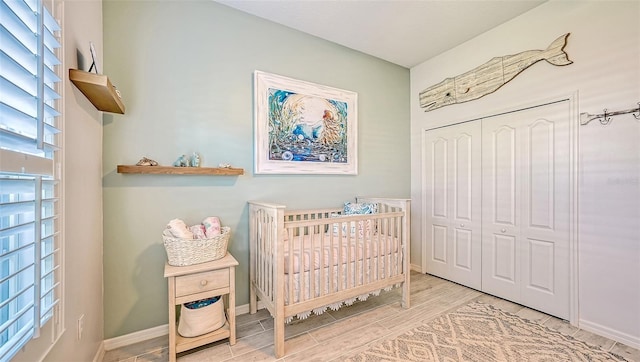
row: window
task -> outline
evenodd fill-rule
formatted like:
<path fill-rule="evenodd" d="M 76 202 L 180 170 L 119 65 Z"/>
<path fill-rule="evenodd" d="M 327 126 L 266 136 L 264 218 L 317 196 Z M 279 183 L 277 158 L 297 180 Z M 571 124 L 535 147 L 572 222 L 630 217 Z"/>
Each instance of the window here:
<path fill-rule="evenodd" d="M 60 168 L 60 115 L 57 109 L 60 102 L 58 92 L 60 86 L 58 53 L 60 28 L 41 0 L 0 0 L 0 361 L 10 360 L 29 340 L 39 337 L 41 328 L 55 321 L 61 292 L 60 249 L 61 207 L 59 202 L 61 173 L 53 171 Z"/>

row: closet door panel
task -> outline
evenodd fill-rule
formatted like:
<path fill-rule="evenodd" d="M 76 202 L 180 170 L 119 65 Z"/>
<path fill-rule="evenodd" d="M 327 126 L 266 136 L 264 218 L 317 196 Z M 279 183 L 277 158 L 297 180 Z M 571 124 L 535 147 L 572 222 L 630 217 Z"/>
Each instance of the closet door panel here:
<path fill-rule="evenodd" d="M 424 243 L 427 249 L 427 272 L 476 289 L 480 289 L 481 273 L 481 154 L 481 127 L 478 121 L 428 131 L 425 136 L 425 180 L 426 228 L 431 231 L 424 234 L 427 238 Z"/>
<path fill-rule="evenodd" d="M 445 277 L 448 271 L 450 262 L 449 239 L 449 216 L 448 203 L 449 176 L 448 164 L 449 140 L 441 135 L 432 133 L 427 135 L 425 142 L 425 168 L 427 181 L 426 196 L 426 235 L 429 242 L 427 246 L 427 272 L 438 276 Z"/>
<path fill-rule="evenodd" d="M 432 180 L 432 186 L 431 193 L 432 203 L 431 205 L 433 217 L 448 218 L 448 192 L 448 156 L 449 140 L 440 137 L 431 142 L 431 162 L 432 166 L 430 168 Z"/>
<path fill-rule="evenodd" d="M 472 235 L 472 231 L 463 229 L 456 228 L 454 238 L 454 267 L 467 271 L 471 271 L 473 267 L 472 258 L 472 246 L 473 248 L 472 242 L 473 240 Z"/>
<path fill-rule="evenodd" d="M 473 268 L 473 233 L 471 226 L 474 218 L 473 213 L 473 192 L 480 192 L 474 189 L 474 183 L 479 181 L 474 179 L 473 160 L 473 136 L 466 131 L 456 135 L 453 146 L 453 173 L 452 177 L 453 191 L 453 212 L 454 216 L 453 221 L 454 225 L 453 246 L 453 278 L 464 279 L 466 274 L 471 272 Z M 468 129 L 472 126 L 466 126 Z"/>
<path fill-rule="evenodd" d="M 446 266 L 448 260 L 447 253 L 447 233 L 448 229 L 446 226 L 438 225 L 433 224 L 431 232 L 432 236 L 433 243 L 432 250 L 432 261 L 437 263 L 441 263 Z"/>
<path fill-rule="evenodd" d="M 528 128 L 528 179 L 529 189 L 528 202 L 530 206 L 529 209 L 528 227 L 534 228 L 553 229 L 554 219 L 554 162 L 553 123 L 543 120 L 538 120 Z"/>
<path fill-rule="evenodd" d="M 492 221 L 496 224 L 514 226 L 516 214 L 516 178 L 517 172 L 516 165 L 517 151 L 516 130 L 508 126 L 504 126 L 490 133 L 493 140 L 491 147 L 491 151 L 492 159 L 490 163 L 490 169 L 485 169 L 485 172 L 491 172 L 493 177 L 492 187 L 493 205 L 494 216 Z"/>
<path fill-rule="evenodd" d="M 526 301 L 527 305 L 558 317 L 569 319 L 569 170 L 569 109 L 566 101 L 527 111 L 522 128 L 523 137 L 522 202 L 522 211 L 523 221 L 521 233 L 527 240 L 526 247 L 522 248 L 522 272 L 523 284 L 521 298 Z"/>
<path fill-rule="evenodd" d="M 454 199 L 454 210 L 455 218 L 459 221 L 472 221 L 472 209 L 473 177 L 473 164 L 472 160 L 473 144 L 473 140 L 471 135 L 467 133 L 463 133 L 455 139 L 454 148 L 454 167 L 453 182 L 455 186 L 453 195 Z"/>
<path fill-rule="evenodd" d="M 527 265 L 531 269 L 524 274 L 531 276 L 528 279 L 527 288 L 537 289 L 537 290 L 544 293 L 554 293 L 555 289 L 554 276 L 555 244 L 546 240 L 527 239 L 528 245 L 527 256 L 528 254 L 528 261 Z"/>
<path fill-rule="evenodd" d="M 491 275 L 493 279 L 498 279 L 505 283 L 515 286 L 516 280 L 516 259 L 517 255 L 516 250 L 516 242 L 515 237 L 511 236 L 498 235 L 494 235 L 491 250 L 492 248 L 492 266 Z"/>
<path fill-rule="evenodd" d="M 569 310 L 569 117 L 568 102 L 561 102 L 504 115 L 483 119 L 483 266 L 483 291 L 508 299 L 562 318 L 568 318 Z M 507 240 L 513 241 L 512 248 Z"/>
<path fill-rule="evenodd" d="M 483 146 L 482 150 L 483 166 L 483 182 L 482 215 L 483 221 L 482 230 L 483 234 L 482 253 L 483 257 L 482 282 L 482 291 L 514 301 L 518 301 L 520 293 L 520 271 L 517 259 L 519 255 L 518 248 L 520 241 L 518 230 L 520 214 L 517 209 L 517 202 L 520 192 L 519 171 L 520 164 L 519 155 L 520 137 L 515 125 L 501 117 L 494 117 L 487 120 L 482 120 L 482 128 Z"/>

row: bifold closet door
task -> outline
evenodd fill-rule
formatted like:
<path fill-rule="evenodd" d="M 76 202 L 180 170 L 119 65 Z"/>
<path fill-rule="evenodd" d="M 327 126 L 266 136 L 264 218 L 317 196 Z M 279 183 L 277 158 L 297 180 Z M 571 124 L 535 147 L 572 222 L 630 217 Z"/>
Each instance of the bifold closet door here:
<path fill-rule="evenodd" d="M 423 153 L 425 208 L 425 228 L 423 245 L 427 247 L 427 273 L 435 275 L 479 290 L 481 286 L 481 142 L 481 129 L 480 122 L 470 122 L 426 131 Z"/>
<path fill-rule="evenodd" d="M 569 105 L 567 101 L 488 118 L 482 120 L 482 163 L 483 167 L 482 232 L 482 290 L 489 293 L 565 319 L 569 318 L 569 170 Z"/>

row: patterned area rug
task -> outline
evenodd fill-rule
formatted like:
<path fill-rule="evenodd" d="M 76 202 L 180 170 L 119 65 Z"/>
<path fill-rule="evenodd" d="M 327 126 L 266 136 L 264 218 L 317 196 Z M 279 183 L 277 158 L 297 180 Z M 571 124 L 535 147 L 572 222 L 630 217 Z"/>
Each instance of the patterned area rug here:
<path fill-rule="evenodd" d="M 396 338 L 382 342 L 359 354 L 345 361 L 471 361 L 475 362 L 510 361 L 627 361 L 621 357 L 563 334 L 534 322 L 529 321 L 484 303 L 475 302 L 464 306 L 453 312 L 441 316 Z"/>

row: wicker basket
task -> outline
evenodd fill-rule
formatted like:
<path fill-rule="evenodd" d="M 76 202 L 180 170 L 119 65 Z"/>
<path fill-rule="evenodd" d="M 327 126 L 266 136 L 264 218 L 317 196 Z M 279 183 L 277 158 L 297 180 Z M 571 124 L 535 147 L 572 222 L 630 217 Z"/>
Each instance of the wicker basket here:
<path fill-rule="evenodd" d="M 168 259 L 168 264 L 174 266 L 186 266 L 216 260 L 226 256 L 228 243 L 230 235 L 230 227 L 221 227 L 221 234 L 212 238 L 204 239 L 185 239 L 177 238 L 163 234 L 164 244 Z"/>

